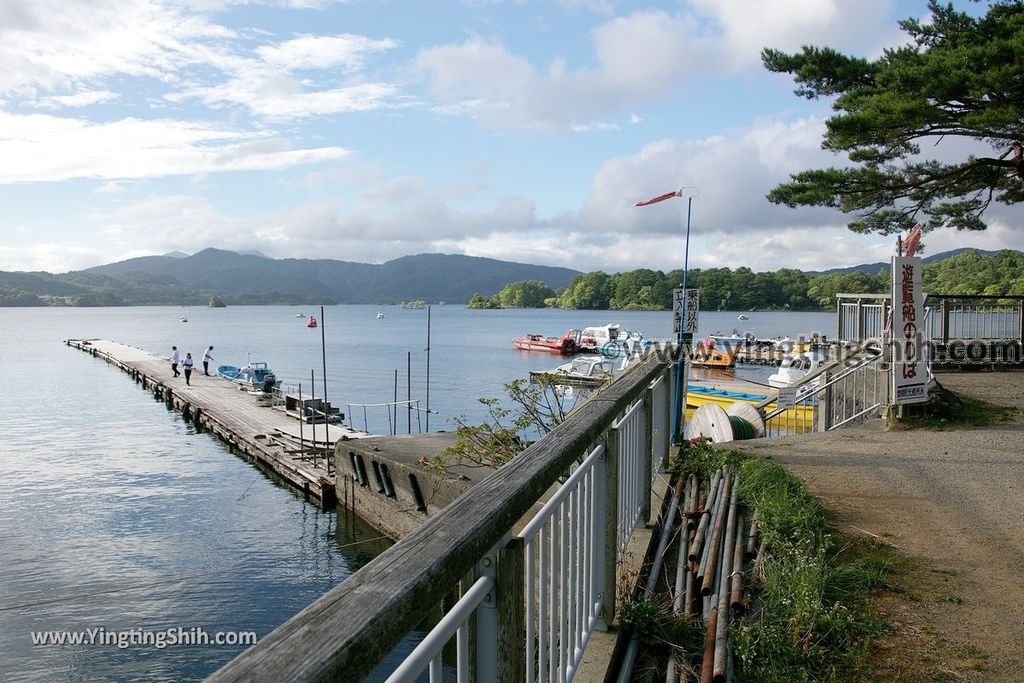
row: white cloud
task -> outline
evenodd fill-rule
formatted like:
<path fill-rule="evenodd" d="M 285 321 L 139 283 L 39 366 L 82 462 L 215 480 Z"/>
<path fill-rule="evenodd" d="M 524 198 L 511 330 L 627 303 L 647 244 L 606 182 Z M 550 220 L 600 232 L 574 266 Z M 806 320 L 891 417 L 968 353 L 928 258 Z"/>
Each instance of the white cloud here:
<path fill-rule="evenodd" d="M 685 86 L 696 73 L 702 77 L 732 75 L 739 70 L 761 71 L 760 53 L 763 46 L 794 50 L 807 43 L 857 48 L 867 44 L 874 53 L 895 41 L 898 32 L 888 19 L 893 0 L 865 3 L 849 0 L 767 0 L 759 4 L 743 0 L 690 0 L 689 5 L 675 13 L 654 8 L 612 18 L 591 30 L 592 50 L 589 62 L 571 66 L 563 57 L 552 57 L 547 64 L 530 62 L 527 58 L 509 51 L 499 40 L 474 37 L 462 43 L 425 48 L 416 55 L 413 69 L 438 101 L 442 111 L 471 114 L 487 125 L 532 128 L 556 132 L 593 130 L 586 122 L 626 113 L 635 124 L 634 112 Z"/>
<path fill-rule="evenodd" d="M 49 92 L 91 90 L 89 85 L 111 75 L 143 76 L 154 78 L 172 78 L 179 68 L 209 59 L 207 44 L 230 37 L 231 31 L 207 20 L 204 16 L 153 0 L 96 0 L 86 3 L 64 2 L 60 0 L 36 0 L 32 2 L 4 3 L 0 15 L 0 92 L 15 92 L 30 96 L 39 91 Z"/>
<path fill-rule="evenodd" d="M 37 106 L 51 109 L 84 107 L 100 103 L 113 101 L 119 98 L 119 95 L 107 90 L 83 90 L 70 95 L 58 95 L 42 98 L 37 102 Z"/>
<path fill-rule="evenodd" d="M 75 178 L 129 179 L 235 170 L 270 170 L 340 158 L 348 154 L 347 150 L 334 146 L 292 150 L 288 142 L 272 137 L 272 133 L 250 132 L 174 120 L 153 120 L 125 119 L 108 123 L 93 123 L 89 121 L 38 114 L 25 116 L 0 112 L 0 157 L 6 161 L 0 168 L 0 183 L 37 182 L 54 182 Z"/>
<path fill-rule="evenodd" d="M 264 65 L 271 68 L 281 68 L 291 71 L 295 70 L 324 69 L 330 67 L 339 66 L 347 70 L 358 70 L 364 66 L 367 55 L 396 47 L 398 43 L 390 39 L 374 40 L 364 36 L 348 34 L 339 35 L 304 35 L 276 44 L 260 46 L 255 51 Z"/>

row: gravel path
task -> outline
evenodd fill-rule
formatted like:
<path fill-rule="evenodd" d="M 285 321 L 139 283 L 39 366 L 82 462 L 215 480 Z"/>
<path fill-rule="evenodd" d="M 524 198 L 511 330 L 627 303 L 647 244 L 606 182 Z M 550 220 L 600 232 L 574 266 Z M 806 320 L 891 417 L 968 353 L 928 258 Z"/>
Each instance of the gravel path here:
<path fill-rule="evenodd" d="M 799 476 L 845 530 L 877 537 L 922 563 L 915 565 L 921 580 L 910 587 L 904 605 L 893 605 L 888 615 L 898 626 L 893 638 L 894 657 L 902 660 L 891 680 L 1024 681 L 1024 420 L 985 428 L 948 431 L 884 431 L 880 420 L 856 429 L 734 444 L 750 454 L 773 459 Z M 1024 408 L 1024 372 L 942 373 L 938 381 L 958 395 Z M 898 671 L 908 665 L 918 670 Z"/>

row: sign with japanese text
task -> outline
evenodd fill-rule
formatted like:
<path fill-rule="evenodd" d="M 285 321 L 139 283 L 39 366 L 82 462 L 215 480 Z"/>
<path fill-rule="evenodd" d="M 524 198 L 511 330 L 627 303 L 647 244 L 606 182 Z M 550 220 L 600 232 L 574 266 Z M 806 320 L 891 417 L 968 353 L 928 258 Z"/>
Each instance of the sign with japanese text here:
<path fill-rule="evenodd" d="M 796 405 L 796 401 L 798 388 L 795 386 L 790 387 L 781 387 L 778 391 L 777 403 L 776 404 L 778 408 L 791 408 Z"/>
<path fill-rule="evenodd" d="M 673 293 L 673 334 L 678 337 L 682 326 L 684 334 L 692 335 L 697 332 L 699 311 L 699 288 L 687 288 L 684 295 L 683 288 L 674 288 Z"/>
<path fill-rule="evenodd" d="M 923 346 L 922 340 L 925 333 L 924 318 L 924 293 L 922 289 L 922 263 L 919 257 L 893 257 L 891 267 L 892 278 L 893 334 L 893 404 L 924 403 L 928 398 L 927 388 L 928 378 L 926 360 L 922 355 Z"/>
<path fill-rule="evenodd" d="M 687 288 L 685 294 L 684 321 L 684 325 L 683 330 L 684 334 L 696 334 L 698 329 L 699 301 L 699 288 Z"/>

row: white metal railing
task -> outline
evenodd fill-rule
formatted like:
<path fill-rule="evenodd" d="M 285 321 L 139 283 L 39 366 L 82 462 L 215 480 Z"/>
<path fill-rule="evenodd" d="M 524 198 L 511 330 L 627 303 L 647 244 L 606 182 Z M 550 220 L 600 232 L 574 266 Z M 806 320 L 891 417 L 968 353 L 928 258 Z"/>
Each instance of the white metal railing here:
<path fill-rule="evenodd" d="M 642 515 L 645 488 L 650 486 L 650 478 L 644 475 L 651 459 L 647 446 L 648 441 L 645 429 L 644 403 L 642 398 L 632 404 L 619 419 L 612 424 L 612 432 L 617 435 L 618 449 L 618 542 L 620 551 L 625 548 Z"/>
<path fill-rule="evenodd" d="M 552 432 L 475 485 L 409 535 L 215 674 L 214 681 L 285 677 L 298 666 L 311 677 L 365 676 L 421 621 L 423 604 L 440 604 L 453 587 L 468 586 L 463 596 L 388 680 L 409 682 L 429 669 L 432 681 L 439 682 L 444 672 L 440 654 L 455 637 L 458 681 L 522 680 L 567 683 L 577 674 L 592 633 L 614 619 L 622 549 L 651 506 L 651 471 L 656 462 L 653 432 L 669 433 L 668 393 L 656 381 L 668 372 L 671 364 L 651 355 L 574 409 Z M 542 502 L 519 533 L 514 532 L 517 521 Z M 300 651 L 303 662 L 298 665 L 292 655 Z"/>
<path fill-rule="evenodd" d="M 777 436 L 802 432 L 825 431 L 840 428 L 880 410 L 888 391 L 889 374 L 882 366 L 884 354 L 880 345 L 866 344 L 848 355 L 825 365 L 817 371 L 801 379 L 797 384 L 797 397 L 794 405 L 784 407 L 777 404 L 764 414 L 765 436 Z M 766 401 L 758 407 L 767 408 L 770 404 Z"/>
<path fill-rule="evenodd" d="M 480 605 L 489 599 L 494 600 L 491 593 L 495 583 L 493 576 L 481 576 L 456 603 L 452 608 L 387 679 L 385 683 L 413 683 L 429 665 L 429 683 L 443 683 L 442 650 L 453 636 L 457 636 L 457 657 L 456 670 L 458 683 L 466 683 L 470 680 L 469 661 L 469 619 Z"/>
<path fill-rule="evenodd" d="M 607 507 L 605 488 L 607 461 L 605 446 L 596 446 L 573 473 L 519 534 L 524 543 L 525 571 L 526 681 L 570 681 L 578 666 L 591 633 L 599 623 L 602 610 L 605 562 L 604 523 Z"/>
<path fill-rule="evenodd" d="M 652 415 L 651 432 L 651 483 L 653 483 L 657 476 L 662 470 L 662 463 L 666 460 L 669 444 L 669 429 L 654 417 L 664 412 L 668 406 L 668 383 L 663 376 L 653 381 L 648 387 L 651 397 L 651 411 Z"/>
<path fill-rule="evenodd" d="M 927 294 L 924 307 L 932 313 L 929 324 L 922 328 L 924 341 L 944 344 L 954 341 L 976 340 L 983 341 L 1009 341 L 1024 342 L 1024 298 L 1017 296 L 983 295 L 955 295 Z M 891 296 L 887 294 L 837 294 L 837 335 L 840 340 L 859 342 L 883 335 L 891 307 Z"/>

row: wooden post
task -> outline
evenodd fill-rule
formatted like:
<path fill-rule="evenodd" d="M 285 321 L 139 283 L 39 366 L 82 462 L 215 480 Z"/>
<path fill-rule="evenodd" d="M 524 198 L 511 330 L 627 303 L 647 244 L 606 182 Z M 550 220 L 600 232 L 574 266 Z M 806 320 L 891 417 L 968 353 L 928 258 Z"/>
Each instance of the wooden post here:
<path fill-rule="evenodd" d="M 522 538 L 513 538 L 506 546 L 498 551 L 497 583 L 498 635 L 498 680 L 504 683 L 516 683 L 525 680 L 525 657 L 526 647 L 525 600 L 533 596 L 525 596 L 525 545 Z"/>

